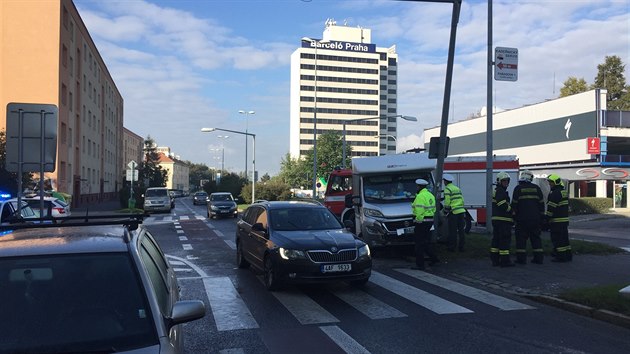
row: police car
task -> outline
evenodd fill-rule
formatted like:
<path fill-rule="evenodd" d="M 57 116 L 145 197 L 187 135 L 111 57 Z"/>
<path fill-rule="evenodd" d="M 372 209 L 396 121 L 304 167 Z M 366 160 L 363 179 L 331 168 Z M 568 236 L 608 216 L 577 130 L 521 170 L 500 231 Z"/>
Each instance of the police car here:
<path fill-rule="evenodd" d="M 17 198 L 10 198 L 12 197 L 9 193 L 0 192 L 0 225 L 6 225 L 18 222 L 25 219 L 34 219 L 39 217 L 30 206 L 24 201 L 21 202 L 22 207 L 18 213 L 18 202 Z"/>

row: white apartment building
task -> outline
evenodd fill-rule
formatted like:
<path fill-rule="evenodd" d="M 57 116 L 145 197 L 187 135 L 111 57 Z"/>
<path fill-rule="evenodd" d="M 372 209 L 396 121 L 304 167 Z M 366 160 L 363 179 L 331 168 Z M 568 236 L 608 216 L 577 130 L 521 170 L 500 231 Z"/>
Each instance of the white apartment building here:
<path fill-rule="evenodd" d="M 325 132 L 333 130 L 342 133 L 346 121 L 346 143 L 353 148 L 350 156 L 377 156 L 396 152 L 397 121 L 394 116 L 397 115 L 397 66 L 398 58 L 395 45 L 388 48 L 377 47 L 371 41 L 371 30 L 359 27 L 338 26 L 334 20 L 330 19 L 326 21 L 322 39 L 302 39 L 301 45 L 291 56 L 290 121 L 290 154 L 294 157 L 303 157 L 307 151 L 312 150 L 315 125 L 317 136 Z M 359 121 L 365 118 L 374 118 Z"/>

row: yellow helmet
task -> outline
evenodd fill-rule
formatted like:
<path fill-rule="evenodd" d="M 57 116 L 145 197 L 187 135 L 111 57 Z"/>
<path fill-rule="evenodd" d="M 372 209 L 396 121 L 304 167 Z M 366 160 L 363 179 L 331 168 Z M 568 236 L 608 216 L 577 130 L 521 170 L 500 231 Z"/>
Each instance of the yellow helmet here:
<path fill-rule="evenodd" d="M 498 173 L 496 178 L 497 182 L 499 182 L 503 180 L 510 180 L 510 178 L 509 174 L 503 171 L 502 171 Z"/>
<path fill-rule="evenodd" d="M 552 174 L 547 177 L 548 181 L 552 182 L 555 185 L 560 185 L 562 184 L 562 180 L 561 177 L 556 174 Z"/>

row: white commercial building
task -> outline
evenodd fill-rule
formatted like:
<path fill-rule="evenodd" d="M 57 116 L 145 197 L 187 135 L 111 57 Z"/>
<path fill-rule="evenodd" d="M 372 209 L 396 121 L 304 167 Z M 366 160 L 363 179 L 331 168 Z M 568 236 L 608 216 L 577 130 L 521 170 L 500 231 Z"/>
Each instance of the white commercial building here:
<path fill-rule="evenodd" d="M 569 191 L 571 197 L 603 197 L 612 198 L 614 203 L 611 207 L 629 208 L 627 194 L 630 177 L 630 112 L 620 111 L 607 111 L 606 106 L 606 90 L 596 89 L 582 93 L 493 114 L 493 127 L 492 138 L 494 155 L 517 155 L 522 170 L 528 168 L 538 177 L 544 178 L 553 172 L 569 182 Z M 449 124 L 447 134 L 450 138 L 448 156 L 485 156 L 487 147 L 486 130 L 486 116 Z M 439 137 L 440 127 L 425 130 L 424 139 L 427 150 L 431 137 Z"/>
<path fill-rule="evenodd" d="M 315 125 L 317 136 L 331 130 L 342 133 L 344 122 L 346 123 L 346 141 L 353 151 L 349 156 L 375 156 L 396 152 L 397 121 L 395 117 L 397 113 L 397 63 L 398 59 L 395 46 L 381 48 L 371 43 L 371 30 L 359 27 L 337 26 L 334 20 L 327 20 L 322 39 L 303 39 L 300 47 L 291 55 L 290 136 L 290 154 L 294 157 L 304 156 L 308 150 L 312 150 Z"/>

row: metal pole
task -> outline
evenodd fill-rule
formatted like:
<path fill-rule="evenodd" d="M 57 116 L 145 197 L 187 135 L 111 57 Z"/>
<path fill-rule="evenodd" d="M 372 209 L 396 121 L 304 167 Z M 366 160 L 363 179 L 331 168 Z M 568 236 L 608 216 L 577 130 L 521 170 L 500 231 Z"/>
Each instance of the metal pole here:
<path fill-rule="evenodd" d="M 252 163 L 253 167 L 252 182 L 252 204 L 255 200 L 255 188 L 256 175 L 255 159 L 256 161 L 255 152 L 256 152 L 255 145 L 255 140 L 256 136 L 255 134 L 251 134 L 253 138 L 253 159 Z"/>
<path fill-rule="evenodd" d="M 222 147 L 222 171 L 224 171 L 225 170 L 224 165 L 224 147 Z M 247 139 L 247 136 L 246 137 Z"/>
<path fill-rule="evenodd" d="M 453 0 L 453 7 L 451 27 L 449 46 L 445 84 L 440 134 L 436 172 L 435 175 L 436 180 L 434 193 L 436 201 L 441 200 L 441 195 L 444 161 L 446 157 L 446 144 L 448 121 L 449 106 L 452 80 L 456 34 L 461 5 L 462 0 Z M 436 214 L 439 214 L 441 207 L 440 203 L 436 202 Z M 439 218 L 438 217 L 434 218 L 434 226 L 437 231 Z"/>
<path fill-rule="evenodd" d="M 249 178 L 248 173 L 248 167 L 247 169 L 248 161 L 248 135 L 247 137 L 248 131 L 248 117 L 249 113 L 247 112 L 246 112 L 246 128 L 245 133 L 246 133 L 245 137 L 246 141 L 245 148 L 245 178 L 246 180 Z"/>
<path fill-rule="evenodd" d="M 487 142 L 486 161 L 486 229 L 488 233 L 494 232 L 493 231 L 491 220 L 492 214 L 492 193 L 493 183 L 492 179 L 493 173 L 493 126 L 492 122 L 493 116 L 493 107 L 492 90 L 493 86 L 492 73 L 494 63 L 493 62 L 492 50 L 493 42 L 493 23 L 492 19 L 493 13 L 493 5 L 492 0 L 488 0 L 488 25 L 487 34 L 488 38 L 487 49 L 487 105 L 486 109 L 487 115 L 487 127 L 486 138 Z"/>
<path fill-rule="evenodd" d="M 343 122 L 342 147 L 342 168 L 345 169 L 346 167 L 346 121 Z"/>
<path fill-rule="evenodd" d="M 315 46 L 314 77 L 314 107 L 313 138 L 313 165 L 312 198 L 317 200 L 317 54 L 318 42 Z"/>

